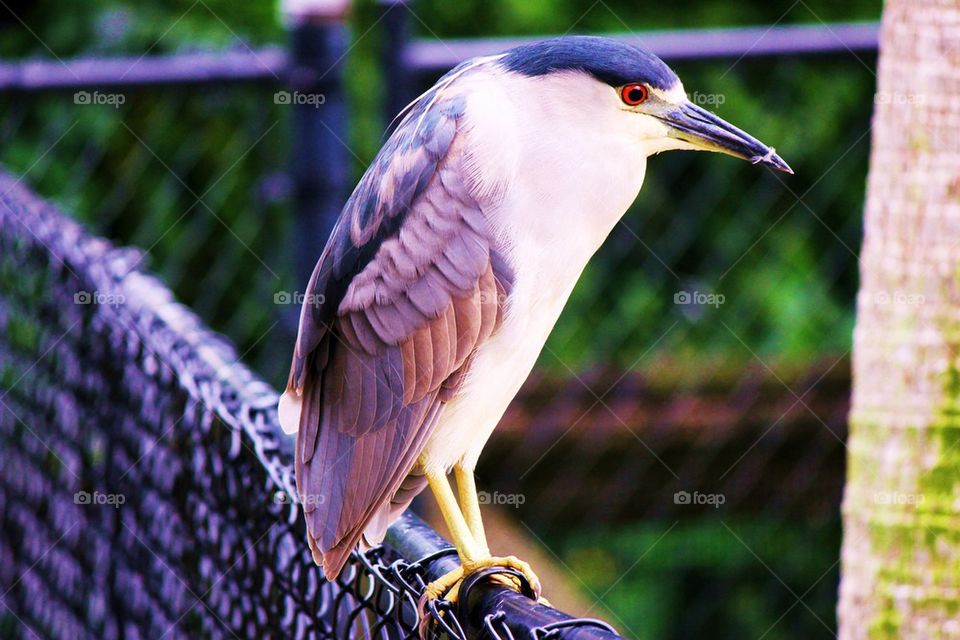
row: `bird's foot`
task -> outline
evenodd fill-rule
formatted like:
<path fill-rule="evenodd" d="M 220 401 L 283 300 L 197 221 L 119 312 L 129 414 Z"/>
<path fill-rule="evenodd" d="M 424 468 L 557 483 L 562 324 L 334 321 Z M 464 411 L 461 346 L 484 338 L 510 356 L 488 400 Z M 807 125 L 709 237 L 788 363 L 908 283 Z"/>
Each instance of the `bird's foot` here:
<path fill-rule="evenodd" d="M 534 599 L 545 604 L 549 604 L 541 597 L 542 588 L 540 580 L 528 563 L 513 556 L 505 556 L 503 557 L 490 557 L 464 563 L 465 576 L 488 567 L 499 567 L 512 569 L 522 575 L 533 595 Z M 510 588 L 522 593 L 524 585 L 518 577 L 508 574 L 498 574 L 491 577 L 491 579 L 501 583 Z M 453 586 L 452 592 L 458 592 L 461 582 Z"/>
<path fill-rule="evenodd" d="M 467 577 L 476 572 L 486 568 L 505 568 L 515 570 L 522 578 L 507 573 L 492 575 L 490 579 L 524 594 L 523 580 L 537 602 L 549 606 L 549 602 L 541 596 L 541 582 L 528 563 L 513 556 L 489 557 L 476 560 L 463 560 L 462 566 L 444 575 L 427 585 L 420 599 L 419 606 L 422 638 L 426 628 L 424 624 L 429 625 L 428 606 L 431 601 L 442 599 L 452 604 L 458 602 L 462 584 Z"/>
<path fill-rule="evenodd" d="M 425 602 L 442 598 L 456 587 L 458 592 L 459 585 L 466 576 L 463 566 L 449 572 L 438 579 L 428 584 L 425 589 L 421 598 L 421 602 Z M 456 601 L 455 594 L 451 593 L 452 597 L 443 598 L 452 602 Z"/>

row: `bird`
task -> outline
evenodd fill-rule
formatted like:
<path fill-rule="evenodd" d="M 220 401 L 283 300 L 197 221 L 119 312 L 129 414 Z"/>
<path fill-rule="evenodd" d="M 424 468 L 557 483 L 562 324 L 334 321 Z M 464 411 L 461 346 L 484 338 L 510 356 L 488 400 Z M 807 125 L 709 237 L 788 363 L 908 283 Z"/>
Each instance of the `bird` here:
<path fill-rule="evenodd" d="M 491 556 L 483 526 L 474 471 L 483 448 L 533 366 L 585 266 L 640 193 L 649 156 L 672 150 L 711 150 L 793 174 L 775 150 L 688 99 L 681 80 L 661 59 L 643 48 L 605 37 L 578 35 L 542 40 L 460 63 L 400 112 L 391 133 L 345 204 L 309 280 L 301 311 L 289 378 L 277 408 L 282 428 L 296 437 L 295 474 L 312 556 L 328 580 L 337 578 L 352 551 L 381 544 L 387 528 L 427 486 L 432 490 L 459 556 L 461 567 L 428 584 L 423 597 L 455 599 L 463 578 L 485 567 L 513 568 L 539 599 L 542 585 L 530 565 L 514 556 Z"/>

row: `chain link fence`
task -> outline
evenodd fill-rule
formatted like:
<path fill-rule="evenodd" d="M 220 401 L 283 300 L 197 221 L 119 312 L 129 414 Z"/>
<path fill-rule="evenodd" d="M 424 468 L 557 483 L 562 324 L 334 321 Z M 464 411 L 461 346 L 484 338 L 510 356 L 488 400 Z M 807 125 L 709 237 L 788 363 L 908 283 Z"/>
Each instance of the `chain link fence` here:
<path fill-rule="evenodd" d="M 425 617 L 418 617 L 418 603 L 427 582 L 456 567 L 456 551 L 411 514 L 392 527 L 386 545 L 354 556 L 335 583 L 324 582 L 303 539 L 305 527 L 294 487 L 292 441 L 281 433 L 276 416 L 277 393 L 242 364 L 227 341 L 211 332 L 156 279 L 142 270 L 139 251 L 116 249 L 60 215 L 8 176 L 0 173 L 0 415 L 0 446 L 4 461 L 0 475 L 0 630 L 4 637 L 97 638 L 293 637 L 300 638 L 403 638 L 436 637 L 546 638 L 562 629 L 568 638 L 604 640 L 619 637 L 606 623 L 574 619 L 476 575 L 465 583 L 459 605 L 433 600 Z"/>
<path fill-rule="evenodd" d="M 286 343 L 273 331 L 287 306 L 274 306 L 274 294 L 293 289 L 291 264 L 283 252 L 290 229 L 289 181 L 284 170 L 287 155 L 288 125 L 283 119 L 284 105 L 273 104 L 274 89 L 254 86 L 173 91 L 160 89 L 80 91 L 74 93 L 0 94 L 0 163 L 77 215 L 97 233 L 143 249 L 145 262 L 171 284 L 179 297 L 206 320 L 235 339 L 246 361 L 264 366 L 274 380 L 282 367 L 275 354 Z"/>
<path fill-rule="evenodd" d="M 502 504 L 530 536 L 547 546 L 597 607 L 580 615 L 604 613 L 626 634 L 694 638 L 722 625 L 740 636 L 817 637 L 831 628 L 839 532 L 837 514 L 843 470 L 849 337 L 852 328 L 873 86 L 873 53 L 860 52 L 682 60 L 673 63 L 693 99 L 778 147 L 797 175 L 784 178 L 738 161 L 704 154 L 674 153 L 651 159 L 642 194 L 588 268 L 544 351 L 536 373 L 506 417 L 479 469 L 480 484 L 497 507 L 494 493 L 525 498 Z M 296 125 L 288 78 L 281 73 L 242 83 L 58 92 L 0 92 L 0 164 L 83 221 L 95 234 L 144 250 L 135 260 L 157 272 L 182 302 L 237 345 L 239 357 L 275 386 L 285 379 L 301 288 L 297 262 L 296 159 L 290 160 Z M 337 129 L 338 143 L 359 171 L 378 145 L 368 118 L 362 143 Z M 428 85 L 434 70 L 424 69 L 412 81 Z M 14 329 L 11 334 L 32 340 L 29 328 Z"/>
<path fill-rule="evenodd" d="M 729 159 L 677 152 L 652 159 L 641 195 L 584 274 L 541 359 L 541 368 L 576 373 L 609 362 L 625 367 L 666 358 L 675 364 L 759 359 L 809 362 L 846 353 L 852 328 L 860 227 L 873 75 L 860 58 L 815 57 L 750 59 L 737 63 L 688 60 L 675 65 L 695 99 L 779 146 L 798 174 L 787 178 Z M 276 352 L 288 350 L 302 287 L 294 250 L 303 233 L 292 214 L 293 184 L 288 160 L 293 129 L 292 94 L 277 81 L 221 87 L 193 86 L 51 93 L 0 93 L 0 163 L 73 212 L 99 234 L 145 249 L 149 262 L 187 305 L 237 342 L 244 358 L 277 385 L 282 382 L 286 366 Z M 835 114 L 812 122 L 807 85 L 819 86 Z M 335 132 L 351 160 L 365 166 L 346 132 Z M 828 89 L 837 75 L 844 76 L 843 92 Z M 727 114 L 732 103 L 744 117 Z M 323 242 L 317 237 L 314 254 L 319 255 Z"/>

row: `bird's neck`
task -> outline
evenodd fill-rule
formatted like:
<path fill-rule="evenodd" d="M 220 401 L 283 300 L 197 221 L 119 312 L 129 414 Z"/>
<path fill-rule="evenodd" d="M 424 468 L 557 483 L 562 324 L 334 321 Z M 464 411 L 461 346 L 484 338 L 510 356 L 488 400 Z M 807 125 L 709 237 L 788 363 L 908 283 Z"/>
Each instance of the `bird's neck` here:
<path fill-rule="evenodd" d="M 646 159 L 618 122 L 604 120 L 605 112 L 591 113 L 583 104 L 571 103 L 526 104 L 522 89 L 511 90 L 509 78 L 471 92 L 473 101 L 468 110 L 472 164 L 484 173 L 481 182 L 499 187 L 490 189 L 491 222 L 516 261 L 526 263 L 526 269 L 562 288 L 571 288 L 589 260 L 636 197 L 645 175 Z"/>

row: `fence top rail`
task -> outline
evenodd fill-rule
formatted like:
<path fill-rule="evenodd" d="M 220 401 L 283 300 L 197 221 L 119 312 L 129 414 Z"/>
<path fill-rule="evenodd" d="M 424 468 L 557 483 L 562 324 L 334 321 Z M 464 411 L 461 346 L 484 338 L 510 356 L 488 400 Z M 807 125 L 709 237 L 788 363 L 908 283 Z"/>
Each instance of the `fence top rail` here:
<path fill-rule="evenodd" d="M 229 84 L 260 82 L 282 84 L 289 80 L 291 61 L 284 47 L 273 46 L 254 50 L 188 53 L 159 56 L 85 58 L 69 60 L 34 60 L 0 63 L 0 92 L 26 92 L 61 91 L 100 88 L 134 88 L 176 85 Z M 869 52 L 878 49 L 879 22 L 790 26 L 718 28 L 607 34 L 614 38 L 646 47 L 666 60 L 682 60 Z M 544 35 L 518 38 L 414 39 L 405 46 L 402 59 L 408 70 L 417 73 L 443 72 L 468 58 L 494 54 L 519 45 L 548 37 Z"/>
<path fill-rule="evenodd" d="M 282 83 L 288 69 L 288 55 L 283 47 L 268 47 L 255 50 L 180 53 L 160 56 L 118 57 L 95 57 L 66 60 L 29 60 L 18 62 L 0 63 L 0 92 L 7 91 L 31 92 L 101 88 L 131 88 L 173 85 L 247 83 L 255 82 Z"/>
<path fill-rule="evenodd" d="M 679 60 L 849 53 L 860 51 L 876 51 L 879 39 L 879 22 L 786 26 L 767 26 L 659 31 L 606 34 L 610 37 L 644 47 L 666 60 Z M 411 68 L 423 72 L 445 70 L 469 58 L 498 53 L 510 48 L 548 37 L 539 35 L 519 38 L 496 38 L 415 40 L 407 48 L 403 61 Z"/>

